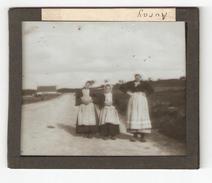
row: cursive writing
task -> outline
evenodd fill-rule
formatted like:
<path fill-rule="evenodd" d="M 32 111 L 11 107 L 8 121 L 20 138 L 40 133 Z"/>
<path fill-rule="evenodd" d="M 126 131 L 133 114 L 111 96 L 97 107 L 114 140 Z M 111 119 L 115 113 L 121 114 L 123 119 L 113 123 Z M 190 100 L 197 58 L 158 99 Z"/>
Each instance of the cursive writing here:
<path fill-rule="evenodd" d="M 166 11 L 160 11 L 162 12 L 158 11 L 154 12 L 142 9 L 141 8 L 138 12 L 137 17 L 140 18 L 151 18 L 153 19 L 157 17 L 158 19 L 160 16 L 161 20 L 165 20 L 168 14 Z"/>

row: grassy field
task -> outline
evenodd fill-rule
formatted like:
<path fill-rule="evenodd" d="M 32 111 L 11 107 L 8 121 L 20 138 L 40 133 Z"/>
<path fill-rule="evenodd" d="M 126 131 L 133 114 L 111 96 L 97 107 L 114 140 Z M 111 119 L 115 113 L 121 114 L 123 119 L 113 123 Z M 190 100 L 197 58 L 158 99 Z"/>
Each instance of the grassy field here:
<path fill-rule="evenodd" d="M 152 123 L 153 128 L 158 130 L 162 133 L 168 136 L 181 141 L 186 142 L 186 129 L 185 106 L 185 81 L 177 80 L 179 81 L 174 81 L 176 85 L 172 85 L 172 81 L 168 81 L 159 87 L 157 82 L 153 82 L 150 84 L 154 87 L 155 92 L 148 97 L 150 112 Z M 120 91 L 118 87 L 114 87 L 114 98 L 117 98 L 119 102 L 118 102 L 116 106 L 120 113 L 126 116 L 127 106 L 129 96 L 128 96 Z"/>
<path fill-rule="evenodd" d="M 186 140 L 186 128 L 185 107 L 185 90 L 171 91 L 173 90 L 166 90 L 164 91 L 156 92 L 151 96 L 149 97 L 149 101 L 151 113 L 151 116 L 154 128 L 159 129 L 159 131 L 169 136 L 179 140 L 184 141 Z"/>

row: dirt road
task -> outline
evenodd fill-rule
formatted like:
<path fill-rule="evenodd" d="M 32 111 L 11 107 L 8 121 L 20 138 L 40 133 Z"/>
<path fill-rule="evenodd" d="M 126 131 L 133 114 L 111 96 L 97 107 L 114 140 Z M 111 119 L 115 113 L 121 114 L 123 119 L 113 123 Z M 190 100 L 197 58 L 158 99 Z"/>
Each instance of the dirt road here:
<path fill-rule="evenodd" d="M 22 126 L 21 147 L 22 155 L 94 155 L 117 155 L 115 156 L 124 155 L 149 155 L 147 156 L 156 155 L 181 155 L 185 154 L 185 145 L 182 144 L 155 131 L 151 134 L 147 136 L 147 142 L 143 143 L 139 142 L 130 142 L 129 139 L 130 135 L 126 131 L 125 125 L 121 123 L 121 135 L 115 140 L 104 140 L 99 137 L 97 137 L 90 139 L 80 136 L 75 133 L 75 125 L 77 112 L 78 108 L 75 105 L 75 98 L 74 94 L 65 94 L 57 98 L 48 101 L 30 104 L 23 105 L 22 120 Z"/>

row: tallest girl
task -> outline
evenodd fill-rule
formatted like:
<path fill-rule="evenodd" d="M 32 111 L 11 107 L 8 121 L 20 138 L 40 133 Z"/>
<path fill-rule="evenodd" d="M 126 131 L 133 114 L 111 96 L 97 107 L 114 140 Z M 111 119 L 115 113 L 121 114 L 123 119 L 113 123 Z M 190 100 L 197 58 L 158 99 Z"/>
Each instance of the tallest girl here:
<path fill-rule="evenodd" d="M 127 83 L 120 86 L 120 90 L 126 93 L 130 96 L 130 98 L 128 102 L 127 113 L 127 127 L 129 132 L 133 134 L 132 138 L 130 140 L 135 142 L 140 134 L 140 140 L 141 142 L 145 142 L 144 135 L 147 133 L 151 133 L 151 129 L 152 127 L 150 119 L 148 102 L 147 99 L 146 95 L 152 93 L 153 91 L 152 87 L 146 82 L 141 80 L 141 75 L 139 74 L 135 74 L 135 80 Z"/>

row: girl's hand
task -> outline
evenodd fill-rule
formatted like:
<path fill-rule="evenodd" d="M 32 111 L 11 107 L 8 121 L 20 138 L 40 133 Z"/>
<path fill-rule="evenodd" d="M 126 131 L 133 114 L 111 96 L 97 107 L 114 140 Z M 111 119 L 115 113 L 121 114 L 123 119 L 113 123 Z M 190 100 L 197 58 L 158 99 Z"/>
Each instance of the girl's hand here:
<path fill-rule="evenodd" d="M 92 99 L 87 99 L 89 100 L 85 99 L 82 99 L 82 103 L 86 105 L 87 105 L 92 102 Z"/>
<path fill-rule="evenodd" d="M 129 91 L 126 93 L 130 96 L 134 95 L 133 94 L 133 93 Z"/>
<path fill-rule="evenodd" d="M 112 102 L 105 102 L 106 107 L 107 106 L 111 106 L 112 104 Z"/>
<path fill-rule="evenodd" d="M 92 98 L 88 100 L 88 104 L 93 102 L 93 99 Z"/>
<path fill-rule="evenodd" d="M 87 104 L 89 103 L 85 100 L 82 100 L 82 104 L 88 105 Z"/>

